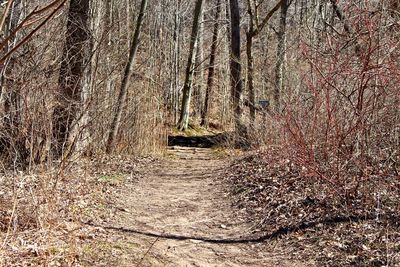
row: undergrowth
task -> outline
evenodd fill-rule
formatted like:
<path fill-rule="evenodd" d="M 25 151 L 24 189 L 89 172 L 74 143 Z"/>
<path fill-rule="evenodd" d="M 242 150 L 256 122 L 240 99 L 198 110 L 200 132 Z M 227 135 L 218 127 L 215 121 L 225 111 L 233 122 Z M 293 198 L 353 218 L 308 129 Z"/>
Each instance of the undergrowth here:
<path fill-rule="evenodd" d="M 93 242 L 101 233 L 100 229 L 91 229 L 81 224 L 95 219 L 106 220 L 114 210 L 108 206 L 109 195 L 127 182 L 135 181 L 138 177 L 138 169 L 148 163 L 152 159 L 140 159 L 124 157 L 105 157 L 91 160 L 82 160 L 71 164 L 61 173 L 55 169 L 46 171 L 34 170 L 29 174 L 12 171 L 4 171 L 0 183 L 0 232 L 1 244 L 0 266 L 92 266 L 96 260 L 92 254 L 94 247 Z"/>
<path fill-rule="evenodd" d="M 400 180 L 395 175 L 379 176 L 372 176 L 350 192 L 338 192 L 330 183 L 310 174 L 305 166 L 301 166 L 291 159 L 291 155 L 281 147 L 270 147 L 251 152 L 234 161 L 226 172 L 226 178 L 231 187 L 231 192 L 235 199 L 237 207 L 248 214 L 250 220 L 255 220 L 254 230 L 271 233 L 279 229 L 288 229 L 288 235 L 277 242 L 284 242 L 284 246 L 293 245 L 296 249 L 290 256 L 296 258 L 308 258 L 316 261 L 325 266 L 397 266 L 400 262 L 400 225 L 399 221 L 400 204 L 398 200 L 400 196 Z M 348 183 L 352 183 L 354 177 L 348 177 Z"/>

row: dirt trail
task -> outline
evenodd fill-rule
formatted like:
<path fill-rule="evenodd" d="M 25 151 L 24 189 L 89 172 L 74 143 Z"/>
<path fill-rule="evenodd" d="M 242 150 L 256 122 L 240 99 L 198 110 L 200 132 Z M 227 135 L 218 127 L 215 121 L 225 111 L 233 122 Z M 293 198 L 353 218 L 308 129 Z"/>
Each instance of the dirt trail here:
<path fill-rule="evenodd" d="M 118 206 L 120 210 L 116 215 L 105 231 L 113 234 L 112 241 L 124 249 L 123 253 L 115 249 L 110 252 L 115 254 L 112 266 L 303 266 L 302 264 L 287 261 L 285 253 L 275 251 L 269 244 L 245 242 L 247 238 L 251 238 L 251 226 L 233 211 L 230 200 L 224 189 L 221 179 L 224 161 L 215 158 L 215 154 L 211 149 L 203 148 L 192 148 L 174 147 L 170 149 L 172 157 L 146 170 L 142 179 L 126 186 L 120 193 Z"/>

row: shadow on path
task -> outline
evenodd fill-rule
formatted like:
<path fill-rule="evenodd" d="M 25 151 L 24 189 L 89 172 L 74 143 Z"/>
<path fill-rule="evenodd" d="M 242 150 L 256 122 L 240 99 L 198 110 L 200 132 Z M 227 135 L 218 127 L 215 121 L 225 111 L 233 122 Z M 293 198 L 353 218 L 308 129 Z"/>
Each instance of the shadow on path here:
<path fill-rule="evenodd" d="M 269 240 L 275 239 L 280 237 L 291 233 L 309 229 L 314 227 L 319 224 L 331 225 L 336 224 L 350 222 L 356 222 L 373 220 L 374 216 L 361 217 L 357 216 L 338 216 L 336 217 L 328 218 L 321 220 L 310 222 L 306 222 L 295 225 L 280 228 L 271 233 L 265 234 L 261 236 L 256 237 L 242 238 L 235 238 L 217 239 L 205 237 L 201 237 L 180 235 L 172 234 L 149 232 L 121 227 L 107 226 L 102 225 L 91 222 L 84 222 L 84 224 L 95 227 L 100 227 L 104 229 L 129 233 L 137 234 L 146 236 L 151 237 L 176 240 L 180 241 L 189 240 L 193 240 L 217 244 L 228 244 L 251 243 L 260 243 Z"/>
<path fill-rule="evenodd" d="M 189 137 L 180 135 L 178 136 L 168 136 L 168 146 L 176 146 L 189 147 L 210 148 L 222 144 L 223 142 L 227 140 L 227 135 L 226 133 L 222 133 L 220 134 L 213 135 L 197 136 L 193 136 Z"/>

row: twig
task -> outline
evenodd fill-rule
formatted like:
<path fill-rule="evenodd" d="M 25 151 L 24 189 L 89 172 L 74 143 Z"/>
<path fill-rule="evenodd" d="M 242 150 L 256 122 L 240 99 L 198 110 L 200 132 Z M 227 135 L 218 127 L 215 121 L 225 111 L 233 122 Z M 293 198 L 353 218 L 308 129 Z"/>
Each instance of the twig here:
<path fill-rule="evenodd" d="M 138 267 L 141 266 L 142 263 L 144 259 L 153 247 L 155 244 L 160 238 L 161 237 L 157 237 L 155 240 L 150 246 L 141 259 L 138 263 L 137 265 Z"/>
<path fill-rule="evenodd" d="M 9 12 L 11 8 L 11 6 L 13 2 L 13 0 L 11 0 L 7 2 L 7 5 L 5 10 L 4 11 L 3 15 L 1 19 L 0 26 L 0 31 L 2 30 L 4 25 Z"/>
<path fill-rule="evenodd" d="M 1 64 L 12 54 L 19 48 L 24 44 L 40 29 L 57 13 L 57 11 L 61 9 L 66 2 L 66 0 L 62 0 L 60 4 L 49 14 L 47 18 L 34 29 L 22 40 L 17 44 L 16 44 L 14 48 L 13 48 L 5 55 L 0 59 L 0 64 Z M 59 3 L 57 0 L 56 3 Z M 35 13 L 30 13 L 33 14 L 37 14 Z M 5 42 L 6 40 L 2 41 Z"/>
<path fill-rule="evenodd" d="M 14 196 L 13 206 L 8 225 L 6 235 L 0 248 L 2 251 L 5 247 L 5 246 L 7 243 L 11 230 L 13 218 L 14 218 L 17 206 L 18 200 L 17 196 L 16 195 L 17 193 L 15 191 L 15 186 L 13 186 Z"/>

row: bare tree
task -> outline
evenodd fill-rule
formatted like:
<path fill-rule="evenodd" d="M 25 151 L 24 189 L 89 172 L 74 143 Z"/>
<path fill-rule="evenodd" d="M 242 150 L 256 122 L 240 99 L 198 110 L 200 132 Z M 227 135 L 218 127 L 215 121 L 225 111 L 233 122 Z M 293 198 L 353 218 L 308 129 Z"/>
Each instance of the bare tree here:
<path fill-rule="evenodd" d="M 53 129 L 54 141 L 54 151 L 57 156 L 71 152 L 72 145 L 67 141 L 72 139 L 70 135 L 74 122 L 76 122 L 80 107 L 82 104 L 82 92 L 85 69 L 89 61 L 91 49 L 90 44 L 90 22 L 89 18 L 90 14 L 90 0 L 71 0 L 69 8 L 65 43 L 63 52 L 59 80 L 59 91 L 57 95 L 57 105 L 54 111 Z"/>
<path fill-rule="evenodd" d="M 247 5 L 249 17 L 249 28 L 246 34 L 246 43 L 247 65 L 247 81 L 249 93 L 249 102 L 250 115 L 251 123 L 254 124 L 256 116 L 256 109 L 254 83 L 254 69 L 253 46 L 253 42 L 254 38 L 258 36 L 265 27 L 275 12 L 279 9 L 282 4 L 284 0 L 280 0 L 268 13 L 260 23 L 258 13 L 259 5 L 252 0 L 248 0 Z"/>
<path fill-rule="evenodd" d="M 208 69 L 208 75 L 206 91 L 205 95 L 204 106 L 201 113 L 201 126 L 208 126 L 208 114 L 210 106 L 210 100 L 212 92 L 213 85 L 214 83 L 215 65 L 217 49 L 218 36 L 219 32 L 219 19 L 222 7 L 221 6 L 221 0 L 217 0 L 217 4 L 216 9 L 214 20 L 214 27 L 213 31 L 211 48 L 209 64 Z"/>
<path fill-rule="evenodd" d="M 201 116 L 202 104 L 204 92 L 203 88 L 204 70 L 203 64 L 205 60 L 204 57 L 204 48 L 203 50 L 204 42 L 204 16 L 204 12 L 202 12 L 201 19 L 199 25 L 198 39 L 196 55 L 194 79 L 193 94 L 193 112 L 194 116 Z"/>
<path fill-rule="evenodd" d="M 122 113 L 124 109 L 127 94 L 128 90 L 130 77 L 132 73 L 132 70 L 135 60 L 136 53 L 140 42 L 140 38 L 141 30 L 147 6 L 147 0 L 141 0 L 140 12 L 138 18 L 134 35 L 132 41 L 128 61 L 126 65 L 121 85 L 118 99 L 116 109 L 114 114 L 108 139 L 107 143 L 106 152 L 108 153 L 112 153 L 115 147 L 116 140 L 120 125 Z"/>
<path fill-rule="evenodd" d="M 188 59 L 186 70 L 185 82 L 183 90 L 183 95 L 180 118 L 178 122 L 177 128 L 180 130 L 185 130 L 188 128 L 190 108 L 190 104 L 192 91 L 193 79 L 195 68 L 196 57 L 196 53 L 198 42 L 199 26 L 202 15 L 203 6 L 204 0 L 197 0 L 195 5 L 190 44 Z"/>
<path fill-rule="evenodd" d="M 230 0 L 230 16 L 231 22 L 230 36 L 231 34 L 230 43 L 230 52 L 231 56 L 230 63 L 231 87 L 231 94 L 236 132 L 239 136 L 240 142 L 247 140 L 247 128 L 242 120 L 243 114 L 242 102 L 243 92 L 243 85 L 241 75 L 241 46 L 240 23 L 240 12 L 239 7 L 238 0 Z"/>
<path fill-rule="evenodd" d="M 181 21 L 182 21 L 181 14 L 181 0 L 178 0 L 174 8 L 173 25 L 174 30 L 173 31 L 173 35 L 172 42 L 173 40 L 172 57 L 172 81 L 170 86 L 171 90 L 170 94 L 171 96 L 171 105 L 173 112 L 173 121 L 175 125 L 178 121 L 179 117 L 180 91 L 181 86 L 179 77 L 180 75 L 180 69 L 181 47 Z"/>
<path fill-rule="evenodd" d="M 286 57 L 286 33 L 287 17 L 287 13 L 289 5 L 289 0 L 283 0 L 281 3 L 281 9 L 279 26 L 278 37 L 277 56 L 277 60 L 275 72 L 275 86 L 274 91 L 275 111 L 279 113 L 281 109 L 281 94 L 284 88 L 285 69 Z"/>
<path fill-rule="evenodd" d="M 4 128 L 1 136 L 0 137 L 0 151 L 11 148 L 15 151 L 14 155 L 14 160 L 20 162 L 24 160 L 27 152 L 19 137 L 18 139 L 21 123 L 21 99 L 17 88 L 12 86 L 12 82 L 6 77 L 13 72 L 15 60 L 12 56 L 7 59 L 2 67 L 1 74 L 1 95 L 0 102 L 4 113 L 4 117 L 2 123 Z M 3 48 L 7 51 L 12 49 L 21 40 L 21 35 L 16 33 L 14 34 L 10 34 L 20 23 L 24 12 L 21 0 L 17 0 L 8 3 L 5 12 L 10 12 L 4 20 L 3 25 L 7 20 L 8 22 L 6 26 L 5 33 L 10 35 L 9 40 L 3 41 Z"/>

